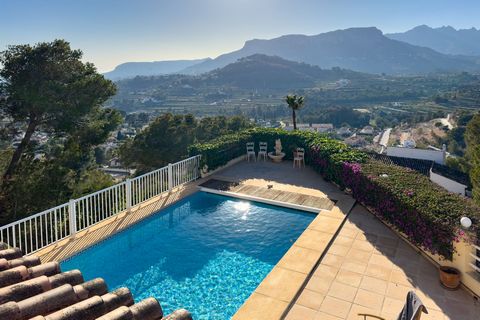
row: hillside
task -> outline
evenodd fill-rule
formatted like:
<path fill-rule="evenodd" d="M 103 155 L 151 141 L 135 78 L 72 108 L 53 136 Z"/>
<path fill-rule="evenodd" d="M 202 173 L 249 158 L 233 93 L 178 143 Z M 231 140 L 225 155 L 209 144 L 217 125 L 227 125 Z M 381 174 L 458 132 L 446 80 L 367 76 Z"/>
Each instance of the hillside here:
<path fill-rule="evenodd" d="M 372 76 L 339 68 L 329 69 L 324 69 L 304 63 L 300 63 L 286 60 L 276 56 L 269 56 L 261 54 L 256 54 L 241 59 L 222 68 L 207 73 L 203 79 L 206 84 L 228 86 L 246 89 L 283 89 L 306 88 L 313 87 L 317 82 L 334 81 L 346 78 L 351 79 L 365 78 Z"/>
<path fill-rule="evenodd" d="M 450 26 L 445 26 L 437 28 L 432 28 L 426 25 L 422 25 L 414 28 L 403 33 L 398 33 L 386 34 L 386 36 L 392 39 L 406 42 L 415 45 L 427 47 L 442 53 L 446 54 L 474 56 L 480 56 L 480 31 L 474 28 L 468 29 L 455 29 Z"/>
<path fill-rule="evenodd" d="M 179 87 L 199 88 L 206 87 L 226 87 L 251 90 L 256 89 L 276 90 L 277 89 L 285 90 L 289 89 L 308 88 L 315 86 L 319 82 L 333 82 L 342 79 L 361 79 L 373 77 L 370 75 L 338 68 L 328 69 L 321 69 L 320 67 L 286 60 L 279 57 L 256 54 L 241 59 L 224 67 L 203 74 L 199 76 L 191 75 L 170 75 L 154 77 L 137 77 L 132 79 L 128 79 L 118 82 L 119 88 L 127 90 L 136 90 L 153 89 L 159 86 L 165 88 L 176 86 Z"/>
<path fill-rule="evenodd" d="M 195 60 L 177 60 L 165 61 L 143 62 L 129 62 L 118 65 L 115 69 L 109 72 L 104 73 L 105 77 L 112 80 L 118 80 L 128 78 L 132 78 L 136 76 L 152 76 L 169 74 L 176 73 L 184 69 L 194 65 L 200 63 L 207 61 L 209 59 L 197 59 Z"/>
<path fill-rule="evenodd" d="M 479 70 L 480 66 L 473 61 L 440 53 L 428 48 L 417 46 L 388 38 L 377 28 L 354 28 L 334 31 L 312 36 L 300 35 L 288 35 L 268 40 L 248 40 L 241 49 L 189 67 L 181 71 L 183 73 L 198 74 L 221 68 L 242 58 L 257 53 L 278 56 L 288 60 L 307 63 L 325 68 L 339 67 L 367 73 L 412 74 L 427 73 L 439 71 L 464 71 Z"/>

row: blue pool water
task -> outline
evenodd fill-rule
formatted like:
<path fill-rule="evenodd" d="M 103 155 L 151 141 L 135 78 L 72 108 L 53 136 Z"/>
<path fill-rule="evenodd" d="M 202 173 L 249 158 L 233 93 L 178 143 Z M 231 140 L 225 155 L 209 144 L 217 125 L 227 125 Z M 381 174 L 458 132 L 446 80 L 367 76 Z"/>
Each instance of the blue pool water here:
<path fill-rule="evenodd" d="M 129 287 L 137 301 L 150 296 L 155 296 L 160 302 L 166 314 L 181 307 L 193 312 L 194 319 L 228 319 L 233 315 L 313 219 L 314 215 L 304 212 L 200 192 L 197 192 L 147 219 L 122 232 L 117 234 L 62 263 L 62 270 L 80 269 L 86 280 L 101 277 L 105 279 L 110 289 L 125 286 Z"/>

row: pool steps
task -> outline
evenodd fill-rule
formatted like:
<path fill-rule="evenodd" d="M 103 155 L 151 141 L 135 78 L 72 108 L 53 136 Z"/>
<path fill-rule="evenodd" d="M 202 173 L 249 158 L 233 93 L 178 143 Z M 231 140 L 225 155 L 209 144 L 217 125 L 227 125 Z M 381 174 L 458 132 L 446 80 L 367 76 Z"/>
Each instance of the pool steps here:
<path fill-rule="evenodd" d="M 156 299 L 150 297 L 135 304 L 129 288 L 120 288 L 108 293 L 108 287 L 103 279 L 98 278 L 85 282 L 80 270 L 61 272 L 59 262 L 41 263 L 39 258 L 34 256 L 23 256 L 22 251 L 17 248 L 8 248 L 5 244 L 0 242 L 0 319 L 17 320 L 92 320 L 96 319 L 107 320 L 192 320 L 191 314 L 187 311 L 180 309 L 164 317 L 162 308 Z"/>

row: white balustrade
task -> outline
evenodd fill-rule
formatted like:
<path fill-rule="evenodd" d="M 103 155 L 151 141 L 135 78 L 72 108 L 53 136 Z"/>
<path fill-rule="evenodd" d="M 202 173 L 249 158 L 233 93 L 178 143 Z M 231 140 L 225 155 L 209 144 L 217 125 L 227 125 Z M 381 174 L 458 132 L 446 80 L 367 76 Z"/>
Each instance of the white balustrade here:
<path fill-rule="evenodd" d="M 39 250 L 44 247 L 71 236 L 75 236 L 76 233 L 93 225 L 163 193 L 172 191 L 176 187 L 200 178 L 200 156 L 195 156 L 151 172 L 101 190 L 66 203 L 0 227 L 0 242 L 4 242 L 13 247 L 19 247 L 26 255 Z"/>

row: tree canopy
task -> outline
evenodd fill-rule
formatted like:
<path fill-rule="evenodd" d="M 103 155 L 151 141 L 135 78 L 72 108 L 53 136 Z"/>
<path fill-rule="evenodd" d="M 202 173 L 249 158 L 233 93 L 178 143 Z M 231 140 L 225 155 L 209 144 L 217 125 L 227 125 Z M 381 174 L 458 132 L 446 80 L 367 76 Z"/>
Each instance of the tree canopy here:
<path fill-rule="evenodd" d="M 303 107 L 304 103 L 304 97 L 302 96 L 292 95 L 288 95 L 285 97 L 285 101 L 290 109 L 292 110 L 292 118 L 294 130 L 296 130 L 297 129 L 296 124 L 296 111 L 300 110 Z"/>
<path fill-rule="evenodd" d="M 196 142 L 204 142 L 225 134 L 232 133 L 247 128 L 251 126 L 247 119 L 239 116 L 228 118 L 221 116 L 211 117 L 207 117 L 197 120 L 191 114 L 183 115 L 175 115 L 167 113 L 158 117 L 133 139 L 128 140 L 120 147 L 120 157 L 125 164 L 136 167 L 140 173 L 159 168 L 166 165 L 177 161 L 188 155 L 188 146 Z"/>
<path fill-rule="evenodd" d="M 98 73 L 92 64 L 81 62 L 82 51 L 71 49 L 69 43 L 63 40 L 35 44 L 10 46 L 7 50 L 0 53 L 0 98 L 0 111 L 24 137 L 16 148 L 8 148 L 0 153 L 0 169 L 2 173 L 0 193 L 0 223 L 7 222 L 65 202 L 73 197 L 103 188 L 113 183 L 112 178 L 97 169 L 95 164 L 94 149 L 97 145 L 104 143 L 110 134 L 122 120 L 120 113 L 115 110 L 101 107 L 103 103 L 117 91 L 115 85 Z M 47 142 L 33 143 L 32 138 L 37 133 L 47 136 Z"/>
<path fill-rule="evenodd" d="M 473 188 L 473 197 L 476 202 L 480 204 L 480 113 L 478 113 L 468 122 L 465 134 L 465 141 L 467 146 L 467 150 L 466 155 L 470 162 L 471 167 L 470 172 L 470 178 Z"/>
<path fill-rule="evenodd" d="M 97 72 L 93 64 L 81 62 L 82 52 L 78 50 L 72 50 L 68 42 L 61 40 L 39 43 L 33 46 L 27 45 L 19 45 L 11 46 L 0 54 L 0 62 L 4 67 L 0 70 L 1 84 L 1 94 L 6 97 L 0 107 L 4 113 L 15 120 L 26 124 L 26 131 L 23 139 L 13 154 L 10 163 L 5 172 L 4 178 L 10 178 L 21 160 L 22 155 L 29 144 L 33 134 L 38 128 L 56 134 L 64 134 L 76 129 L 77 125 L 84 120 L 84 117 L 96 109 L 111 96 L 115 94 L 115 85 Z"/>

